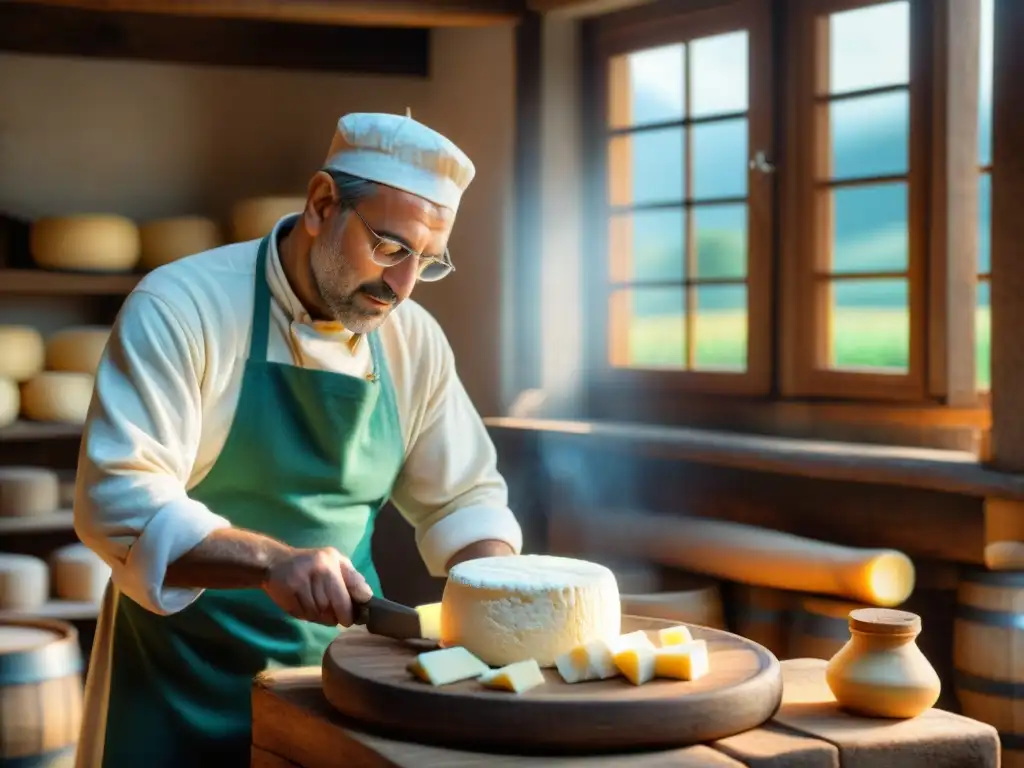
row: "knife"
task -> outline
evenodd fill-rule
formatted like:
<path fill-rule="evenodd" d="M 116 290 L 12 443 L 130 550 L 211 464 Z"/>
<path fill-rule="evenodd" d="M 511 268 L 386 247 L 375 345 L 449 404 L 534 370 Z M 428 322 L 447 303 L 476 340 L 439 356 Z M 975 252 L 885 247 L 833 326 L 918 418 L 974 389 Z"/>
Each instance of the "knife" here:
<path fill-rule="evenodd" d="M 416 609 L 374 595 L 369 601 L 358 605 L 354 621 L 354 625 L 364 625 L 371 634 L 402 640 L 424 639 L 419 613 Z"/>

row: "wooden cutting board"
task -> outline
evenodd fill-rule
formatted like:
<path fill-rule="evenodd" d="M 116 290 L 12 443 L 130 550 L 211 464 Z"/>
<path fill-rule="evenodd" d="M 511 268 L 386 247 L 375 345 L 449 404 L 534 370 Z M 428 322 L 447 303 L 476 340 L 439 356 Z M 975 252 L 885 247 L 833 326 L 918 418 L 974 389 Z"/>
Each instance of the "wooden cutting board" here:
<path fill-rule="evenodd" d="M 328 647 L 323 664 L 323 689 L 326 699 L 342 714 L 401 738 L 442 745 L 525 754 L 533 752 L 582 754 L 620 750 L 680 747 L 714 741 L 758 727 L 773 716 L 782 701 L 782 681 L 779 661 L 761 645 L 721 630 L 690 625 L 694 637 L 708 641 L 712 673 L 694 682 L 659 680 L 635 687 L 623 678 L 567 685 L 554 669 L 544 671 L 546 683 L 521 695 L 489 690 L 472 680 L 438 688 L 417 680 L 407 670 L 407 664 L 423 647 L 375 636 L 360 630 L 345 632 Z M 643 629 L 655 639 L 657 630 L 675 623 L 657 619 L 623 616 L 623 633 Z"/>

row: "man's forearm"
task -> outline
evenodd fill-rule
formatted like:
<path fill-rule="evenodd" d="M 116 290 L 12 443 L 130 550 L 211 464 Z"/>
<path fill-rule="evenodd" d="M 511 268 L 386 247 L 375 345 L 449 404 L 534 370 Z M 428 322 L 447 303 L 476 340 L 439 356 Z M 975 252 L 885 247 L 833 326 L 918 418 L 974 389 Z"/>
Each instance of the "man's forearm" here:
<path fill-rule="evenodd" d="M 458 564 L 469 560 L 494 556 L 508 556 L 516 554 L 514 550 L 507 542 L 499 540 L 482 540 L 469 545 L 453 555 L 446 565 L 446 571 Z"/>
<path fill-rule="evenodd" d="M 227 528 L 215 531 L 205 538 L 201 543 L 168 566 L 164 581 L 165 586 L 195 589 L 234 589 L 259 588 L 264 584 L 269 568 L 292 551 L 290 547 L 269 537 L 245 529 Z"/>

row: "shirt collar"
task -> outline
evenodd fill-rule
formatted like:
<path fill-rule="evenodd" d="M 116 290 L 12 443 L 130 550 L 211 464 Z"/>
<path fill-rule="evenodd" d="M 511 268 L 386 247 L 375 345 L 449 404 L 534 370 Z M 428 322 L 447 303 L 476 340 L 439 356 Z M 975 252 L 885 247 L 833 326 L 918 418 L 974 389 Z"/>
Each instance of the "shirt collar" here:
<path fill-rule="evenodd" d="M 300 214 L 289 214 L 277 222 L 273 229 L 269 240 L 266 264 L 266 278 L 272 296 L 292 322 L 312 329 L 318 335 L 345 343 L 352 352 L 356 349 L 361 336 L 346 329 L 340 322 L 330 321 L 314 320 L 295 294 L 289 283 L 282 266 L 278 249 L 278 240 L 282 232 L 295 224 Z"/>

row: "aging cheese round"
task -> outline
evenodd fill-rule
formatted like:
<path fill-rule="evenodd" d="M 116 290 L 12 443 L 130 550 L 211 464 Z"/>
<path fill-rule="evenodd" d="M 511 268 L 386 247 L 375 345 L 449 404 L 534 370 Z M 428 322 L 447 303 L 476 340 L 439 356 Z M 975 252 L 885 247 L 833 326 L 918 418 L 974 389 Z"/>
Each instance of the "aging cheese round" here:
<path fill-rule="evenodd" d="M 611 641 L 620 635 L 621 617 L 619 592 L 613 572 L 605 566 L 583 560 L 545 555 L 522 555 L 518 556 L 483 558 L 461 563 L 450 570 L 444 591 L 441 610 L 441 644 L 447 647 L 462 646 L 489 665 L 498 667 L 532 658 L 542 667 L 553 667 L 558 656 L 579 646 L 597 640 Z"/>
<path fill-rule="evenodd" d="M 42 370 L 44 366 L 45 350 L 42 334 L 33 327 L 22 325 L 0 325 L 0 377 L 19 382 L 27 380 Z"/>
<path fill-rule="evenodd" d="M 81 543 L 73 543 L 56 550 L 51 557 L 51 570 L 54 592 L 58 598 L 65 600 L 98 603 L 102 600 L 104 591 L 111 575 L 111 569 L 97 554 Z"/>
<path fill-rule="evenodd" d="M 48 601 L 50 588 L 48 567 L 42 559 L 27 555 L 8 553 L 0 553 L 0 610 L 30 610 L 40 607 Z"/>
<path fill-rule="evenodd" d="M 138 262 L 140 254 L 140 240 L 138 228 L 133 221 L 123 216 L 99 214 L 41 218 L 32 223 L 30 235 L 30 248 L 33 259 L 40 267 L 56 270 L 99 272 L 119 272 L 132 270 Z"/>
<path fill-rule="evenodd" d="M 23 385 L 21 391 L 21 414 L 28 419 L 38 421 L 84 424 L 90 404 L 94 386 L 94 378 L 91 374 L 56 371 L 44 371 Z"/>
<path fill-rule="evenodd" d="M 95 375 L 111 332 L 111 326 L 74 326 L 57 331 L 46 340 L 46 370 Z"/>
<path fill-rule="evenodd" d="M 20 413 L 21 401 L 20 394 L 20 390 L 17 383 L 11 379 L 0 377 L 0 428 L 9 426 L 17 420 Z"/>
<path fill-rule="evenodd" d="M 43 467 L 15 466 L 0 467 L 0 517 L 23 517 L 55 513 L 60 505 L 59 478 L 54 470 Z"/>
<path fill-rule="evenodd" d="M 241 242 L 261 238 L 268 234 L 279 220 L 286 215 L 304 210 L 306 203 L 306 197 L 262 197 L 240 201 L 232 209 L 230 218 L 231 224 L 231 234 L 234 242 Z"/>
<path fill-rule="evenodd" d="M 140 266 L 146 270 L 152 270 L 181 258 L 208 250 L 223 244 L 223 238 L 217 222 L 208 218 L 197 216 L 184 216 L 150 221 L 140 226 L 141 257 Z"/>

